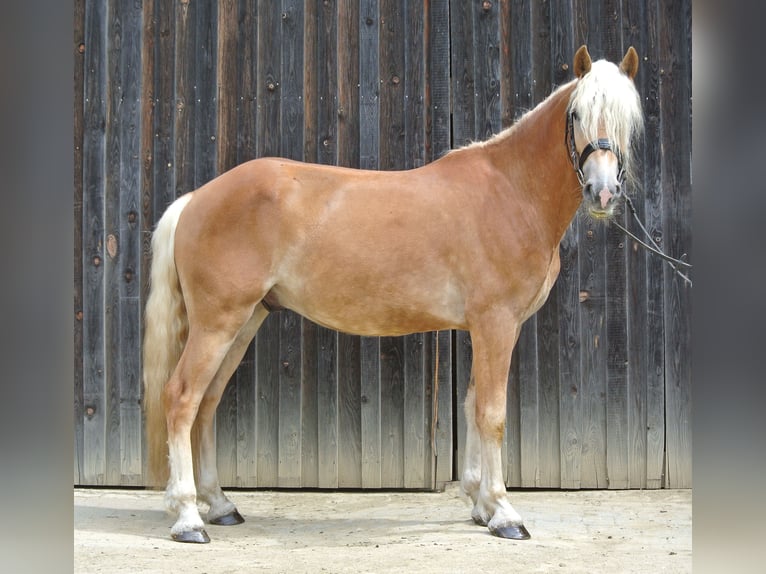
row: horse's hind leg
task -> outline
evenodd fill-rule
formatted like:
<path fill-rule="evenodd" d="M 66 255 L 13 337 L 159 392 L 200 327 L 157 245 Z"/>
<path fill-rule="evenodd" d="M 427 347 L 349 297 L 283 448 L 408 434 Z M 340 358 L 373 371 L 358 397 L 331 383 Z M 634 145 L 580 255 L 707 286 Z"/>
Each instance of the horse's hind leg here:
<path fill-rule="evenodd" d="M 236 339 L 242 325 L 247 322 L 250 312 L 246 316 L 238 318 L 234 316 L 219 316 L 202 326 L 198 321 L 190 321 L 189 337 L 179 362 L 163 391 L 168 430 L 168 444 L 170 475 L 165 497 L 168 508 L 179 515 L 170 531 L 174 540 L 185 542 L 209 542 L 197 507 L 191 441 L 191 430 L 201 402 Z"/>
<path fill-rule="evenodd" d="M 268 313 L 262 305 L 258 305 L 249 321 L 243 326 L 222 363 L 213 381 L 207 390 L 200 405 L 197 420 L 199 439 L 198 479 L 197 484 L 198 497 L 210 506 L 207 517 L 210 524 L 223 525 L 235 525 L 244 521 L 234 505 L 225 495 L 220 487 L 217 469 L 214 424 L 216 409 L 225 388 L 240 362 L 249 344 Z"/>

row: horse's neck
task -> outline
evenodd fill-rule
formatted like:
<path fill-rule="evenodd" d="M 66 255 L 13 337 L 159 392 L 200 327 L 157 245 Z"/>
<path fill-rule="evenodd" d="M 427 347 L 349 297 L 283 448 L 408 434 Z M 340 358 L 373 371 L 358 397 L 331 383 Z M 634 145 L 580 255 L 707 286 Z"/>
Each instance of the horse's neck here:
<path fill-rule="evenodd" d="M 571 92 L 574 86 L 570 84 L 561 88 L 518 121 L 515 125 L 488 142 L 485 148 L 498 170 L 505 172 L 514 189 L 514 193 L 527 198 L 538 212 L 541 220 L 549 223 L 552 241 L 559 243 L 582 201 L 576 176 L 567 154 L 565 143 L 566 110 Z"/>

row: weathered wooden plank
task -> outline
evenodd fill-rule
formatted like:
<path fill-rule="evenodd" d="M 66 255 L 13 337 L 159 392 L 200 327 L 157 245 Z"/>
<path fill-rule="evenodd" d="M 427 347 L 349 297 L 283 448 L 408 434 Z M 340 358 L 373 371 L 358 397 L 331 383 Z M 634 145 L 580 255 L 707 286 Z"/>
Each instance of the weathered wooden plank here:
<path fill-rule="evenodd" d="M 196 63 L 192 91 L 196 101 L 193 124 L 194 128 L 193 138 L 194 144 L 193 166 L 194 170 L 193 189 L 197 188 L 211 180 L 218 174 L 217 145 L 217 120 L 218 116 L 217 105 L 217 52 L 218 10 L 215 2 L 199 3 L 194 15 L 194 47 Z"/>
<path fill-rule="evenodd" d="M 323 488 L 337 488 L 339 484 L 339 460 L 347 454 L 340 450 L 339 433 L 344 430 L 340 428 L 340 413 L 338 345 L 338 333 L 322 327 L 316 327 L 317 331 L 317 400 L 317 410 L 318 414 L 316 422 L 318 453 L 316 486 Z"/>
<path fill-rule="evenodd" d="M 175 105 L 173 136 L 175 143 L 172 163 L 174 171 L 175 198 L 195 189 L 194 166 L 194 122 L 196 102 L 195 88 L 197 57 L 195 26 L 198 4 L 191 2 L 178 2 L 175 8 L 175 49 L 174 53 L 175 67 L 174 99 Z"/>
<path fill-rule="evenodd" d="M 426 103 L 427 107 L 426 130 L 430 136 L 426 141 L 426 163 L 438 159 L 451 148 L 450 130 L 450 31 L 449 0 L 434 0 L 426 5 L 429 12 L 426 22 L 426 54 L 427 61 L 426 70 Z"/>
<path fill-rule="evenodd" d="M 691 117 L 689 113 L 691 98 L 690 18 L 691 2 L 686 1 L 661 6 L 660 49 L 661 74 L 660 97 L 662 109 L 662 178 L 664 223 L 662 244 L 668 252 L 679 256 L 685 253 L 691 256 L 691 176 L 688 156 L 676 150 L 691 150 Z M 665 370 L 667 486 L 673 488 L 691 488 L 691 437 L 690 332 L 690 289 L 666 264 L 664 272 L 665 322 Z"/>
<path fill-rule="evenodd" d="M 426 399 L 426 388 L 432 385 L 433 369 L 429 375 L 426 366 L 425 334 L 419 333 L 401 338 L 404 344 L 402 426 L 403 443 L 402 448 L 402 487 L 407 488 L 423 488 L 430 485 L 430 454 L 429 436 L 431 405 Z"/>
<path fill-rule="evenodd" d="M 472 12 L 471 8 L 473 3 L 465 2 L 461 0 L 451 0 L 449 5 L 452 83 L 452 124 L 453 136 L 452 147 L 457 148 L 467 144 L 475 139 L 474 89 L 474 68 Z"/>
<path fill-rule="evenodd" d="M 304 88 L 306 107 L 314 121 L 305 123 L 305 152 L 308 160 L 326 164 L 335 164 L 337 160 L 338 100 L 338 20 L 335 4 L 329 3 L 307 5 L 306 24 L 306 38 Z M 312 444 L 316 444 L 315 478 L 310 479 L 306 473 L 307 457 L 304 453 L 304 482 L 309 485 L 313 479 L 315 485 L 324 488 L 337 488 L 339 483 L 339 458 L 343 455 L 339 452 L 340 414 L 338 351 L 338 333 L 306 322 L 304 333 L 304 352 L 309 353 L 305 346 L 309 341 L 309 324 L 313 347 L 313 374 L 304 362 L 305 377 L 314 377 L 316 383 L 316 396 L 312 421 L 314 437 L 313 443 L 304 436 L 304 448 Z"/>
<path fill-rule="evenodd" d="M 232 401 L 236 406 L 236 446 L 237 450 L 236 461 L 236 477 L 234 482 L 226 485 L 241 487 L 259 487 L 257 459 L 257 407 L 259 400 L 256 391 L 256 362 L 255 345 L 251 344 L 248 348 L 239 367 L 235 373 L 232 387 L 236 395 L 236 399 Z"/>
<path fill-rule="evenodd" d="M 138 213 L 133 216 L 138 225 L 140 245 L 138 287 L 139 306 L 138 310 L 139 326 L 138 353 L 141 360 L 144 308 L 149 289 L 149 282 L 151 259 L 151 235 L 154 219 L 154 198 L 156 193 L 154 173 L 157 169 L 155 162 L 155 132 L 157 124 L 156 109 L 156 88 L 155 82 L 157 63 L 159 18 L 155 2 L 144 2 L 142 11 L 143 31 L 141 41 L 140 118 L 140 149 L 139 153 L 140 169 L 140 204 Z M 141 485 L 145 484 L 145 456 L 146 452 L 145 435 L 141 432 Z M 143 398 L 142 363 L 140 363 L 136 391 L 139 397 L 139 408 Z M 139 410 L 139 422 L 143 431 L 143 411 Z"/>
<path fill-rule="evenodd" d="M 375 0 L 361 0 L 359 11 L 359 135 L 359 167 L 376 170 L 380 164 L 380 76 L 379 71 L 380 25 L 379 2 Z M 360 340 L 361 378 L 360 384 L 361 396 L 361 482 L 363 488 L 377 488 L 382 486 L 383 472 L 381 461 L 382 436 L 381 421 L 381 357 L 382 351 L 380 338 L 365 338 Z"/>
<path fill-rule="evenodd" d="M 359 142 L 361 80 L 360 76 L 361 30 L 360 2 L 353 0 L 338 0 L 337 13 L 338 26 L 337 43 L 338 120 L 337 133 L 337 165 L 359 168 L 361 150 Z M 358 44 L 360 48 L 354 49 Z"/>
<path fill-rule="evenodd" d="M 237 0 L 221 0 L 218 4 L 217 26 L 216 67 L 217 72 L 216 77 L 217 126 L 215 138 L 216 144 L 217 172 L 222 173 L 235 166 L 238 162 L 237 152 L 238 112 L 238 104 L 241 92 L 238 79 L 241 72 L 238 54 L 240 50 L 239 37 L 239 5 Z"/>
<path fill-rule="evenodd" d="M 581 433 L 582 439 L 581 488 L 607 488 L 606 455 L 606 382 L 607 378 L 605 325 L 606 293 L 604 229 L 579 214 L 575 220 L 579 242 L 578 251 L 579 255 L 578 266 L 580 297 L 581 378 Z M 600 36 L 594 33 L 599 22 L 600 6 L 593 6 L 593 2 L 574 4 L 575 46 L 587 44 L 592 56 L 596 58 L 601 57 Z"/>
<path fill-rule="evenodd" d="M 425 20 L 427 13 L 425 4 L 417 2 L 408 2 L 402 14 L 402 44 L 404 48 L 404 78 L 400 78 L 400 85 L 403 84 L 404 140 L 404 166 L 408 169 L 423 166 L 426 161 L 426 70 Z"/>
<path fill-rule="evenodd" d="M 238 73 L 238 3 L 234 0 L 223 0 L 217 4 L 217 12 L 214 23 L 210 21 L 210 26 L 216 25 L 214 57 L 209 58 L 210 62 L 214 61 L 216 93 L 208 90 L 203 107 L 206 111 L 203 115 L 208 128 L 214 112 L 216 129 L 211 139 L 215 147 L 215 174 L 223 173 L 236 165 L 238 153 L 236 133 L 237 129 Z M 239 479 L 238 460 L 240 456 L 238 436 L 239 432 L 238 427 L 240 410 L 237 403 L 239 393 L 236 387 L 240 378 L 235 373 L 229 386 L 224 390 L 216 414 L 215 420 L 217 465 L 220 484 L 228 486 L 236 486 Z M 203 136 L 198 144 L 197 154 L 209 148 Z M 214 100 L 208 101 L 212 95 Z"/>
<path fill-rule="evenodd" d="M 373 337 L 362 337 L 360 341 L 360 358 L 361 446 L 361 487 L 366 488 L 380 488 L 383 484 L 383 473 L 381 457 L 382 430 L 381 425 L 381 358 L 382 351 L 380 339 Z"/>
<path fill-rule="evenodd" d="M 471 4 L 452 0 L 449 4 L 450 38 L 452 129 L 452 138 L 451 147 L 456 148 L 471 142 L 475 137 L 475 119 L 473 99 L 474 83 L 473 70 L 473 34 Z M 458 443 L 456 452 L 458 473 L 462 472 L 466 426 L 464 411 L 465 398 L 470 379 L 472 350 L 470 336 L 466 331 L 456 331 L 454 339 L 456 394 L 457 429 Z"/>
<path fill-rule="evenodd" d="M 120 105 L 121 111 L 119 125 L 120 159 L 118 183 L 119 208 L 115 216 L 117 231 L 117 254 L 116 259 L 120 322 L 118 335 L 119 357 L 119 389 L 121 474 L 119 484 L 138 486 L 142 484 L 142 424 L 140 398 L 141 380 L 140 374 L 141 350 L 141 272 L 142 238 L 139 217 L 142 207 L 141 182 L 141 86 L 142 77 L 141 58 L 142 47 L 141 36 L 131 31 L 141 29 L 142 9 L 139 4 L 121 6 L 121 30 L 119 63 Z"/>
<path fill-rule="evenodd" d="M 380 440 L 381 486 L 388 488 L 400 488 L 404 486 L 404 417 L 404 388 L 405 360 L 404 337 L 381 337 L 380 342 L 379 382 L 380 412 Z"/>
<path fill-rule="evenodd" d="M 361 339 L 355 336 L 339 333 L 337 338 L 338 366 L 338 402 L 339 406 L 338 419 L 338 450 L 340 454 L 338 462 L 338 487 L 345 488 L 359 488 L 363 485 L 362 476 L 362 410 Z"/>
<path fill-rule="evenodd" d="M 559 413 L 560 487 L 565 488 L 580 488 L 581 482 L 582 434 L 582 393 L 580 357 L 581 351 L 580 343 L 581 331 L 579 307 L 579 268 L 578 263 L 579 229 L 577 224 L 570 226 L 563 237 L 559 251 L 561 266 L 559 278 L 549 298 L 557 300 L 558 312 Z M 572 75 L 570 68 L 574 47 L 571 3 L 565 0 L 552 2 L 550 8 L 551 35 L 550 46 L 550 89 L 571 79 Z"/>
<path fill-rule="evenodd" d="M 431 463 L 429 433 L 432 406 L 427 396 L 428 389 L 432 384 L 434 369 L 427 367 L 426 356 L 428 350 L 426 346 L 427 336 L 421 333 L 404 337 L 403 442 L 403 487 L 408 488 L 423 488 L 431 484 L 430 467 Z M 426 41 L 425 32 L 427 8 L 423 3 L 407 2 L 401 14 L 401 31 L 404 49 L 404 74 L 398 85 L 403 91 L 404 141 L 402 146 L 404 150 L 403 167 L 409 169 L 425 165 L 426 145 L 425 117 L 426 113 Z"/>
<path fill-rule="evenodd" d="M 259 37 L 257 0 L 239 0 L 237 12 L 237 42 L 234 55 L 237 60 L 237 88 L 236 113 L 237 123 L 235 127 L 237 163 L 242 163 L 257 156 L 257 111 L 258 47 Z M 241 363 L 234 376 L 234 382 L 236 390 L 237 420 L 237 467 L 236 486 L 247 487 L 259 486 L 257 421 L 259 400 L 256 383 L 257 371 L 256 341 L 259 335 L 248 347 Z"/>
<path fill-rule="evenodd" d="M 73 119 L 74 177 L 73 186 L 73 214 L 74 218 L 73 265 L 74 292 L 73 305 L 74 319 L 73 332 L 74 368 L 73 379 L 74 401 L 74 470 L 73 485 L 83 484 L 83 365 L 84 356 L 83 341 L 83 221 L 84 159 L 83 155 L 84 133 L 85 53 L 85 0 L 74 0 L 73 31 L 74 62 L 73 71 L 74 96 Z"/>
<path fill-rule="evenodd" d="M 106 104 L 104 92 L 107 84 L 106 67 L 106 5 L 87 3 L 85 9 L 84 41 L 85 47 L 85 64 L 83 166 L 83 387 L 83 443 L 82 477 L 85 484 L 105 484 L 105 412 L 104 381 L 105 375 L 103 273 L 104 247 L 104 214 Z"/>
<path fill-rule="evenodd" d="M 280 312 L 267 317 L 256 336 L 257 352 L 257 377 L 256 388 L 258 402 L 256 420 L 258 486 L 278 486 L 279 436 L 279 377 L 280 361 L 279 330 Z M 257 50 L 257 119 L 256 156 L 275 156 L 280 154 L 281 112 L 280 100 L 281 64 L 281 4 L 274 2 L 257 4 L 258 45 Z"/>
<path fill-rule="evenodd" d="M 120 333 L 121 329 L 120 296 L 120 260 L 121 240 L 119 228 L 121 153 L 120 133 L 122 124 L 126 121 L 123 92 L 126 87 L 122 84 L 121 69 L 121 56 L 124 31 L 123 26 L 124 11 L 121 2 L 107 7 L 106 77 L 106 142 L 104 202 L 104 229 L 105 255 L 103 264 L 104 272 L 104 310 L 105 376 L 104 380 L 105 442 L 105 469 L 104 484 L 116 485 L 120 483 L 120 442 L 121 438 L 120 421 Z"/>
<path fill-rule="evenodd" d="M 354 49 L 360 36 L 362 24 L 359 2 L 354 0 L 338 0 L 336 12 L 337 22 L 337 80 L 338 86 L 337 165 L 359 167 L 361 149 L 359 140 L 360 118 L 360 59 L 361 47 Z M 338 419 L 338 487 L 361 487 L 363 483 L 362 476 L 362 463 L 361 338 L 340 333 L 337 335 Z"/>
<path fill-rule="evenodd" d="M 629 488 L 646 488 L 647 454 L 646 392 L 647 370 L 646 354 L 648 334 L 647 329 L 647 293 L 644 287 L 646 283 L 646 255 L 636 242 L 625 238 L 627 303 L 625 326 L 628 339 L 627 350 L 627 477 Z M 646 29 L 645 3 L 629 2 L 624 5 L 621 19 L 622 39 L 622 54 L 631 45 L 642 47 L 646 45 L 645 37 Z M 643 54 L 639 54 L 640 66 L 635 82 L 640 95 L 645 98 L 647 81 L 647 71 L 644 66 Z M 625 190 L 632 199 L 643 219 L 644 206 L 640 196 L 640 189 L 633 188 Z M 628 228 L 632 227 L 630 218 L 626 217 Z M 638 150 L 639 158 L 642 150 Z"/>
<path fill-rule="evenodd" d="M 449 0 L 436 0 L 425 4 L 426 13 L 424 17 L 426 91 L 426 140 L 425 161 L 429 162 L 439 158 L 450 149 L 450 30 Z M 428 427 L 429 434 L 435 434 L 435 453 L 431 452 L 434 468 L 429 468 L 436 485 L 453 479 L 453 455 L 454 449 L 453 432 L 458 406 L 455 402 L 456 391 L 452 375 L 453 355 L 453 331 L 440 331 L 427 338 L 432 357 L 427 364 L 430 372 L 435 372 L 438 379 L 438 388 L 434 388 L 437 381 L 432 380 L 426 398 L 433 402 L 433 393 L 437 391 L 436 412 L 428 408 L 432 422 L 436 414 L 436 428 Z M 435 364 L 438 354 L 438 365 Z"/>
<path fill-rule="evenodd" d="M 499 11 L 498 4 L 493 2 L 472 3 L 474 28 L 473 43 L 475 69 L 474 74 L 475 91 L 477 96 L 474 100 L 476 127 L 474 137 L 478 140 L 484 140 L 499 132 L 502 126 L 501 122 L 500 95 L 499 87 L 501 82 L 500 73 L 500 62 Z"/>
<path fill-rule="evenodd" d="M 257 156 L 258 112 L 257 113 L 258 94 L 259 62 L 258 53 L 259 41 L 258 4 L 257 0 L 239 0 L 239 41 L 237 49 L 237 55 L 239 62 L 239 79 L 238 122 L 236 131 L 238 152 L 237 163 L 242 163 Z"/>
<path fill-rule="evenodd" d="M 456 396 L 456 390 L 452 375 L 454 360 L 454 339 L 452 331 L 440 331 L 431 336 L 431 359 L 428 364 L 435 370 L 439 383 L 437 401 L 437 423 L 435 433 L 430 424 L 428 428 L 430 434 L 434 432 L 436 446 L 436 468 L 430 469 L 437 485 L 460 477 L 452 470 L 456 467 L 452 456 L 455 450 L 454 429 L 456 422 L 456 413 L 462 405 L 457 403 Z M 432 410 L 427 410 L 430 414 L 432 422 L 434 414 Z M 430 390 L 432 395 L 434 390 L 432 381 Z M 438 363 L 436 348 L 438 343 Z"/>
<path fill-rule="evenodd" d="M 557 290 L 558 286 L 554 285 L 548 300 L 537 314 L 538 362 L 538 383 L 540 387 L 540 420 L 549 422 L 540 426 L 540 473 L 542 485 L 549 487 L 559 487 L 561 483 L 560 408 L 559 330 L 560 323 Z M 550 33 L 551 24 L 549 3 L 532 3 L 530 14 L 531 27 L 530 34 L 530 43 L 534 60 L 530 75 L 531 79 L 532 106 L 536 106 L 552 92 L 551 78 Z"/>
<path fill-rule="evenodd" d="M 302 354 L 301 343 L 303 319 L 292 312 L 280 312 L 279 330 L 280 346 L 279 401 L 279 486 L 301 486 L 301 459 L 302 427 L 301 423 L 302 371 Z M 302 160 L 303 150 L 303 3 L 296 0 L 282 0 L 281 23 L 281 77 L 280 156 Z"/>
<path fill-rule="evenodd" d="M 392 0 L 380 0 L 379 7 L 379 107 L 379 146 L 378 169 L 385 170 L 403 169 L 406 163 L 404 134 L 406 129 L 404 100 L 406 79 L 405 57 L 404 14 L 400 3 Z M 380 398 L 382 486 L 387 487 L 402 487 L 404 483 L 404 423 L 403 419 L 406 357 L 403 337 L 385 337 L 380 339 Z"/>
<path fill-rule="evenodd" d="M 176 15 L 175 4 L 166 0 L 157 2 L 157 41 L 155 50 L 156 70 L 152 70 L 154 88 L 154 122 L 153 163 L 155 167 L 152 174 L 153 180 L 151 220 L 150 228 L 153 229 L 165 209 L 176 197 L 177 193 L 175 177 L 176 151 L 175 125 L 177 105 L 175 87 L 176 65 L 175 51 L 176 37 Z"/>
<path fill-rule="evenodd" d="M 380 109 L 379 44 L 379 25 L 378 0 L 362 0 L 360 4 L 359 61 L 360 70 L 359 77 L 359 147 L 360 167 L 366 169 L 378 169 L 380 165 L 379 161 L 380 149 Z"/>
<path fill-rule="evenodd" d="M 647 371 L 646 381 L 647 439 L 647 461 L 646 476 L 647 488 L 660 488 L 665 486 L 665 453 L 664 336 L 658 336 L 664 329 L 664 282 L 658 279 L 663 276 L 665 263 L 658 258 L 646 254 L 646 282 L 642 285 L 647 294 L 647 305 L 646 314 L 648 338 L 646 351 Z M 648 34 L 645 58 L 641 63 L 646 81 L 643 101 L 645 121 L 644 142 L 659 142 L 661 138 L 660 75 L 659 2 L 650 2 L 647 6 Z M 662 236 L 662 174 L 661 145 L 644 145 L 644 157 L 645 173 L 643 189 L 645 225 L 655 239 Z"/>

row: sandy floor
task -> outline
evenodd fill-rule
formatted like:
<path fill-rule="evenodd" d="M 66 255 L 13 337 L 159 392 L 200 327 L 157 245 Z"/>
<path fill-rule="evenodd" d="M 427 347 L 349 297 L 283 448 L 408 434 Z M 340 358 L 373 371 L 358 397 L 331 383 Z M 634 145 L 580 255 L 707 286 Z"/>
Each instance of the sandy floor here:
<path fill-rule="evenodd" d="M 470 520 L 470 508 L 459 496 L 456 485 L 449 485 L 444 493 L 254 492 L 231 492 L 231 497 L 247 522 L 231 527 L 207 525 L 212 542 L 204 546 L 171 542 L 168 532 L 173 520 L 164 512 L 160 492 L 76 489 L 74 493 L 74 572 L 136 573 L 153 572 L 209 573 L 276 572 L 497 572 L 627 573 L 692 572 L 692 491 L 581 491 L 563 492 L 527 491 L 510 493 L 512 504 L 522 515 L 533 538 L 526 541 L 500 540 Z"/>

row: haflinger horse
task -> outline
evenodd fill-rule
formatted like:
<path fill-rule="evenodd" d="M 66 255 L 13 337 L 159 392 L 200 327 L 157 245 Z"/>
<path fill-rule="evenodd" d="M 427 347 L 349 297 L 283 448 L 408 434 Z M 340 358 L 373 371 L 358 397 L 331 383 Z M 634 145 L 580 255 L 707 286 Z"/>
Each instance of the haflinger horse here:
<path fill-rule="evenodd" d="M 261 158 L 241 164 L 171 204 L 158 223 L 152 241 L 151 291 L 145 309 L 144 374 L 149 476 L 159 485 L 167 479 L 165 503 L 178 517 L 170 532 L 173 539 L 184 542 L 210 542 L 196 502 L 209 504 L 208 522 L 220 525 L 238 524 L 244 519 L 221 490 L 216 467 L 214 416 L 221 395 L 255 333 L 271 310 L 288 308 L 320 325 L 359 336 L 390 336 L 449 329 L 469 330 L 474 354 L 465 407 L 467 431 L 461 487 L 473 503 L 472 519 L 501 538 L 528 539 L 522 519 L 509 502 L 501 468 L 501 449 L 506 417 L 506 390 L 512 353 L 523 322 L 541 307 L 560 271 L 559 244 L 581 203 L 592 217 L 606 220 L 614 213 L 633 165 L 631 147 L 643 124 L 640 100 L 633 82 L 638 66 L 638 55 L 631 46 L 619 66 L 602 60 L 593 63 L 585 45 L 574 56 L 573 78 L 510 127 L 486 141 L 454 150 L 430 164 L 407 171 L 372 171 L 311 164 L 276 158 Z"/>

